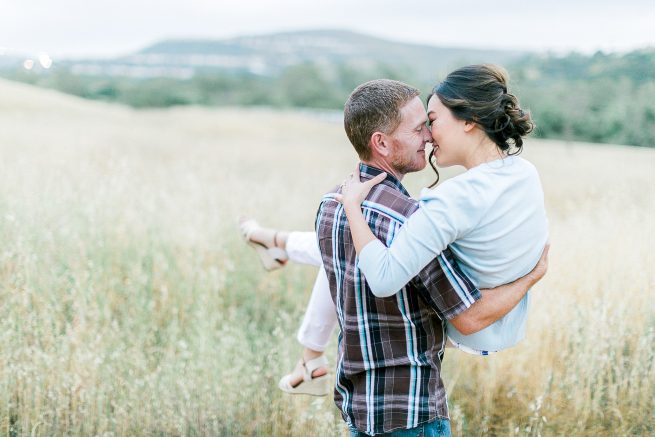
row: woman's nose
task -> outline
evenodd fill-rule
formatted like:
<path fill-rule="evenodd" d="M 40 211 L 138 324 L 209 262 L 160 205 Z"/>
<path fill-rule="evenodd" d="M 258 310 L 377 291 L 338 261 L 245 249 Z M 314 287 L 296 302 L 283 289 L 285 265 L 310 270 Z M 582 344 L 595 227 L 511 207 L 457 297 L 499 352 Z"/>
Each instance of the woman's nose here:
<path fill-rule="evenodd" d="M 432 142 L 433 140 L 433 138 L 431 132 L 427 127 L 428 126 L 424 126 L 423 133 L 425 142 Z"/>

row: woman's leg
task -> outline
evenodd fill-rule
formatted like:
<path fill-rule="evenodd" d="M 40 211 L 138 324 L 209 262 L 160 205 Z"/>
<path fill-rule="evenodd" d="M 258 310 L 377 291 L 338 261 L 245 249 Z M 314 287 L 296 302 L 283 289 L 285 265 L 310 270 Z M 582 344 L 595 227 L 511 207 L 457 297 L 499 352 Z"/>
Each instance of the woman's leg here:
<path fill-rule="evenodd" d="M 330 291 L 327 276 L 323 267 L 321 267 L 317 276 L 302 323 L 297 335 L 298 341 L 305 347 L 321 353 L 324 351 L 330 339 L 337 322 L 336 312 Z"/>
<path fill-rule="evenodd" d="M 269 228 L 256 227 L 250 232 L 249 237 L 252 241 L 263 244 L 267 247 L 277 247 L 286 251 L 290 260 L 299 263 L 320 266 L 303 320 L 296 338 L 303 347 L 302 358 L 291 373 L 283 377 L 280 384 L 286 386 L 282 381 L 286 380 L 291 387 L 298 387 L 303 380 L 305 369 L 305 363 L 322 356 L 337 323 L 336 313 L 330 292 L 327 276 L 322 265 L 322 261 L 315 232 L 296 232 L 280 231 Z M 314 379 L 327 374 L 327 368 L 322 366 L 315 369 L 311 375 Z"/>
<path fill-rule="evenodd" d="M 309 350 L 316 353 L 322 353 L 325 349 L 337 322 L 335 310 L 326 273 L 322 265 L 321 255 L 318 246 L 315 232 L 289 232 L 285 242 L 285 249 L 289 255 L 289 259 L 295 262 L 319 266 L 320 268 L 314 284 L 305 315 L 297 336 L 298 341 Z"/>
<path fill-rule="evenodd" d="M 282 248 L 286 250 L 290 260 L 299 263 L 320 266 L 322 265 L 322 258 L 319 250 L 318 243 L 315 232 L 288 232 L 284 237 L 284 247 L 280 246 Z"/>
<path fill-rule="evenodd" d="M 336 312 L 333 302 L 326 273 L 322 265 L 322 261 L 315 232 L 278 232 L 279 247 L 285 249 L 291 261 L 298 263 L 320 266 L 305 314 L 296 338 L 303 347 L 302 358 L 291 373 L 285 377 L 291 387 L 298 387 L 303 380 L 305 370 L 304 363 L 322 357 L 337 323 Z M 328 369 L 322 366 L 312 372 L 312 378 L 317 378 L 327 374 Z M 329 394 L 332 388 L 327 385 L 324 394 Z"/>
<path fill-rule="evenodd" d="M 297 263 L 320 266 L 322 261 L 315 232 L 303 232 L 283 231 L 257 226 L 251 227 L 248 237 L 251 241 L 261 244 L 269 248 L 276 247 L 284 250 L 287 252 L 289 259 Z"/>
<path fill-rule="evenodd" d="M 337 322 L 336 313 L 330 292 L 328 280 L 324 268 L 321 267 L 317 276 L 303 320 L 297 335 L 298 342 L 304 347 L 302 354 L 302 360 L 297 364 L 292 373 L 286 376 L 291 387 L 297 387 L 303 380 L 304 370 L 304 363 L 322 356 L 332 335 Z M 313 371 L 311 376 L 315 378 L 327 374 L 327 368 L 320 367 Z M 328 394 L 327 390 L 324 394 Z"/>

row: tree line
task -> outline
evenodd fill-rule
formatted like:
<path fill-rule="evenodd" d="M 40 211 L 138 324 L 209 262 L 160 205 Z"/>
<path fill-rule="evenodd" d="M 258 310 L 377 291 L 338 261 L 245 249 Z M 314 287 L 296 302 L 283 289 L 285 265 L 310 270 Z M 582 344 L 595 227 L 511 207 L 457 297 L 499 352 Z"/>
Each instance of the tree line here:
<path fill-rule="evenodd" d="M 565 56 L 543 55 L 528 55 L 505 66 L 511 74 L 511 87 L 520 98 L 522 105 L 530 109 L 537 124 L 536 136 L 547 138 L 655 147 L 655 49 L 619 54 L 605 54 L 601 52 L 589 56 L 574 53 Z M 308 63 L 291 66 L 274 76 L 215 70 L 200 71 L 188 80 L 162 77 L 144 79 L 128 77 L 77 75 L 64 66 L 42 74 L 18 70 L 1 72 L 4 77 L 56 89 L 85 98 L 123 103 L 137 108 L 166 107 L 178 105 L 295 107 L 339 110 L 354 87 L 367 80 L 383 77 L 405 81 L 419 87 L 426 96 L 434 84 L 420 81 L 409 66 L 380 64 L 365 66 L 350 64 L 329 65 Z M 444 76 L 445 71 L 435 73 L 435 82 Z"/>

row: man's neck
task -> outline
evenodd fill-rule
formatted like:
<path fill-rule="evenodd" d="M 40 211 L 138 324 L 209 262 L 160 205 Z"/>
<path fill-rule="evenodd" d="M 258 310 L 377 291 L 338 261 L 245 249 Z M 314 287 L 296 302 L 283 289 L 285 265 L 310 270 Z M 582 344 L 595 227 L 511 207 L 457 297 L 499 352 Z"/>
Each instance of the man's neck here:
<path fill-rule="evenodd" d="M 367 161 L 362 161 L 362 163 L 372 167 L 374 167 L 384 171 L 388 174 L 393 176 L 401 182 L 405 174 L 400 172 L 392 167 L 389 163 L 383 160 L 373 158 Z"/>

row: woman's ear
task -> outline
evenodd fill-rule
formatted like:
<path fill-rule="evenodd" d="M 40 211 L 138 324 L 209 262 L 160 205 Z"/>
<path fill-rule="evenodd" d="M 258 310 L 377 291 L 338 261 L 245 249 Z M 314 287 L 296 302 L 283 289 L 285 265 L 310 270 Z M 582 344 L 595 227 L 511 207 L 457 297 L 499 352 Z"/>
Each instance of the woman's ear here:
<path fill-rule="evenodd" d="M 464 124 L 464 131 L 468 133 L 469 132 L 476 126 L 476 123 L 475 123 L 471 121 L 465 121 Z"/>
<path fill-rule="evenodd" d="M 387 138 L 385 134 L 380 132 L 374 132 L 371 138 L 370 145 L 373 152 L 379 156 L 386 157 L 390 154 L 390 150 L 389 146 L 387 142 Z"/>

